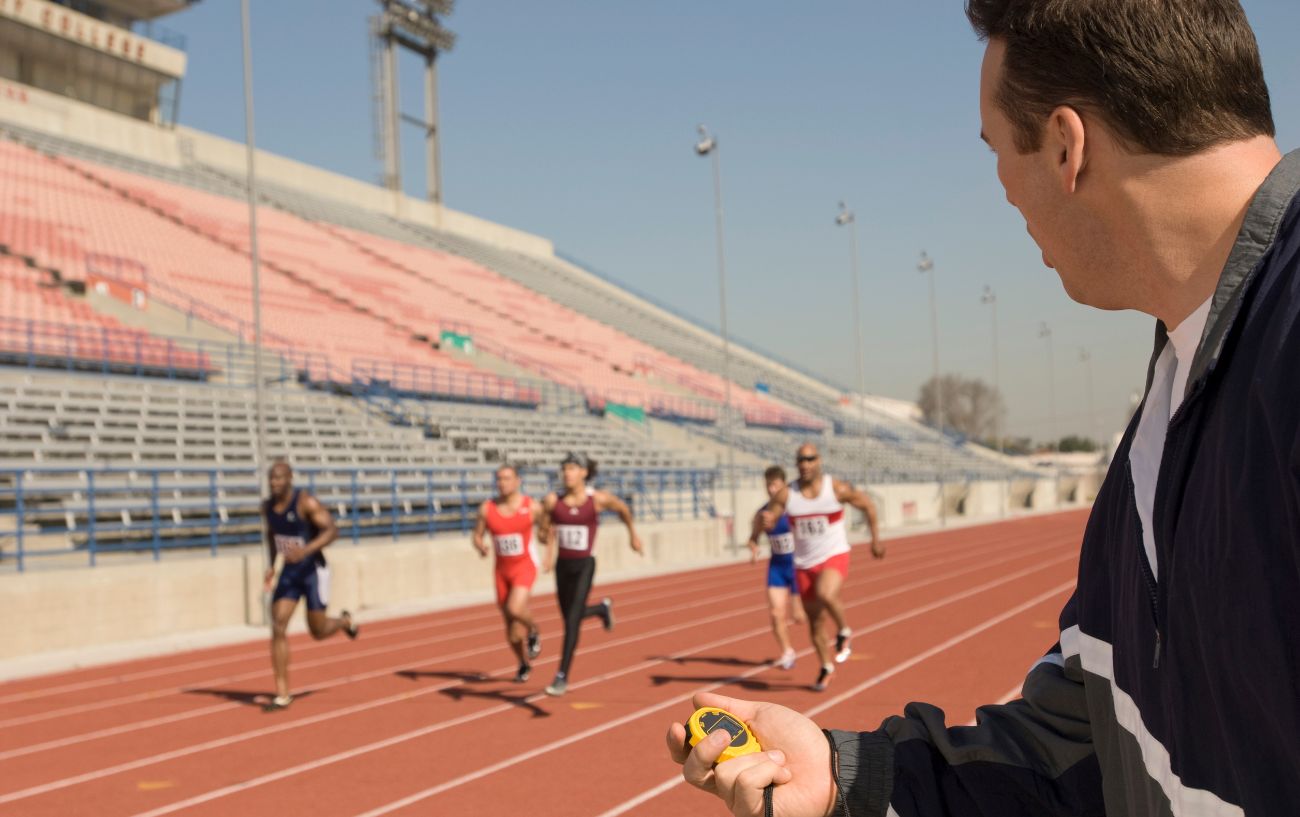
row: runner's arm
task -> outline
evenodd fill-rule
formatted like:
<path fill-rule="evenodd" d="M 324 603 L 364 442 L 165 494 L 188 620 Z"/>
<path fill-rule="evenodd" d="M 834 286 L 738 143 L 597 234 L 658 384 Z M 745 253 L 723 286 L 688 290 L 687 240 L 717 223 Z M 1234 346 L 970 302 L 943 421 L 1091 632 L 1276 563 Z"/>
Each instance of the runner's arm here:
<path fill-rule="evenodd" d="M 621 520 L 627 529 L 629 537 L 629 543 L 633 551 L 639 554 L 644 552 L 643 545 L 634 527 L 634 521 L 631 511 L 623 500 L 613 494 L 606 491 L 597 491 L 595 498 L 598 511 L 613 511 Z"/>
<path fill-rule="evenodd" d="M 747 542 L 749 548 L 751 553 L 751 563 L 757 562 L 759 552 L 759 539 L 764 530 L 763 523 L 763 511 L 761 510 L 755 513 L 751 523 L 751 534 Z"/>
<path fill-rule="evenodd" d="M 310 521 L 317 528 L 317 535 L 302 549 L 292 554 L 285 554 L 286 562 L 298 563 L 311 557 L 337 539 L 338 532 L 332 516 L 322 503 L 313 496 L 304 493 L 299 499 L 298 510 L 301 517 Z"/>
<path fill-rule="evenodd" d="M 837 500 L 863 511 L 870 532 L 872 554 L 877 558 L 882 558 L 885 554 L 885 550 L 880 541 L 878 529 L 878 517 L 876 505 L 867 492 L 863 489 L 856 488 L 850 483 L 837 479 L 832 481 Z"/>
<path fill-rule="evenodd" d="M 762 530 L 771 530 L 785 512 L 789 496 L 789 489 L 788 485 L 771 498 L 765 510 L 760 512 Z"/>
<path fill-rule="evenodd" d="M 264 577 L 264 589 L 269 592 L 272 588 L 272 584 L 276 571 L 277 557 L 278 553 L 274 541 L 274 537 L 266 520 L 264 511 L 263 518 L 265 542 L 268 553 L 267 567 Z"/>
<path fill-rule="evenodd" d="M 539 539 L 546 545 L 546 554 L 544 564 L 544 571 L 549 573 L 554 568 L 557 557 L 557 535 L 551 521 L 552 513 L 558 500 L 555 494 L 551 493 L 544 498 L 539 522 Z"/>
<path fill-rule="evenodd" d="M 485 557 L 489 555 L 489 550 L 485 545 L 483 541 L 486 530 L 487 523 L 486 516 L 486 502 L 480 505 L 471 537 L 471 542 L 473 546 L 478 552 L 481 557 Z"/>

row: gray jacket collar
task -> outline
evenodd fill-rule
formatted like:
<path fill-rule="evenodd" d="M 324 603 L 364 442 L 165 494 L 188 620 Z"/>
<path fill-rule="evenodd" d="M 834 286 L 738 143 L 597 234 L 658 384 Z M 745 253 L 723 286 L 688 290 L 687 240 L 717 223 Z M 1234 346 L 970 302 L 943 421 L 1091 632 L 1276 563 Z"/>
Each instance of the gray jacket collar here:
<path fill-rule="evenodd" d="M 1192 392 L 1194 386 L 1217 365 L 1228 332 L 1236 320 L 1246 287 L 1252 278 L 1262 258 L 1275 241 L 1281 220 L 1300 188 L 1300 150 L 1295 150 L 1285 156 L 1269 174 L 1252 199 L 1213 296 L 1205 327 L 1188 376 L 1184 397 Z M 1150 389 L 1156 363 L 1167 341 L 1167 331 L 1163 322 L 1157 320 L 1154 349 L 1149 365 L 1146 388 Z"/>

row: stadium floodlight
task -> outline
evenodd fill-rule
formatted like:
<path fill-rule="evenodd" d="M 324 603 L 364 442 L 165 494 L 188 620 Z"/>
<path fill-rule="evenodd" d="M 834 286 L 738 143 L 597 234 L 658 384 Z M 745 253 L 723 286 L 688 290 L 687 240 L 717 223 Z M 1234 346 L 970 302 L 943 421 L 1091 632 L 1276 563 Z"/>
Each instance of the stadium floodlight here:
<path fill-rule="evenodd" d="M 455 0 L 377 0 L 381 12 L 370 20 L 372 36 L 372 78 L 375 102 L 375 130 L 379 155 L 384 161 L 384 185 L 395 192 L 402 190 L 398 128 L 403 121 L 415 124 L 423 130 L 426 143 L 427 194 L 430 201 L 441 204 L 440 137 L 437 112 L 437 78 L 436 65 L 438 56 L 453 49 L 456 41 L 455 34 L 446 28 L 439 18 L 452 14 Z M 399 46 L 421 57 L 425 64 L 425 111 L 423 119 L 400 113 L 396 51 Z"/>
<path fill-rule="evenodd" d="M 849 226 L 850 242 L 850 277 L 854 324 L 855 330 L 858 397 L 861 424 L 862 466 L 861 484 L 865 489 L 868 473 L 869 444 L 867 432 L 868 428 L 866 401 L 864 354 L 859 284 L 857 231 L 854 213 L 849 209 L 844 201 L 838 203 L 839 211 L 835 219 L 836 226 Z"/>
<path fill-rule="evenodd" d="M 718 142 L 709 132 L 705 125 L 701 124 L 696 127 L 700 138 L 694 147 L 698 156 L 712 156 L 712 164 L 715 211 L 716 249 L 719 291 L 720 333 L 723 350 L 724 407 L 722 422 L 723 439 L 727 455 L 727 477 L 730 487 L 732 521 L 729 545 L 734 548 L 737 543 L 736 534 L 740 519 L 734 463 L 734 442 L 732 438 L 733 413 L 732 409 L 731 368 L 731 356 L 727 318 L 726 275 L 724 240 L 724 214 L 722 198 Z"/>
<path fill-rule="evenodd" d="M 696 127 L 700 138 L 695 147 L 696 153 L 701 156 L 712 154 L 717 147 L 717 140 L 710 134 L 705 125 L 701 124 Z"/>
<path fill-rule="evenodd" d="M 993 378 L 993 386 L 994 392 L 1000 400 L 1000 372 L 997 297 L 995 290 L 986 284 L 980 297 L 980 303 L 991 307 L 992 324 Z M 993 430 L 996 441 L 997 450 L 1000 455 L 1005 455 L 1000 412 L 995 410 Z M 1006 490 L 1006 479 L 1000 479 L 1000 515 L 1005 515 L 1007 509 Z"/>
<path fill-rule="evenodd" d="M 934 265 L 933 261 L 923 249 L 916 267 L 918 272 L 928 277 L 932 343 L 933 378 L 936 410 L 936 425 L 940 435 L 939 460 L 937 467 L 937 474 L 939 486 L 939 508 L 941 525 L 946 525 L 946 504 L 945 473 L 947 438 L 944 429 L 944 392 L 940 369 L 938 316 Z"/>

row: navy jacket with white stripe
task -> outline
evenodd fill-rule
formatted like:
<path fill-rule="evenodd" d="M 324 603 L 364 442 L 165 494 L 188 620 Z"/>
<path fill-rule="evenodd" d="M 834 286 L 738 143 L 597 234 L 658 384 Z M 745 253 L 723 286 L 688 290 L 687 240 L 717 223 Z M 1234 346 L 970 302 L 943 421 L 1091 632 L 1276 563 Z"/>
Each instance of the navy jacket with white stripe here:
<path fill-rule="evenodd" d="M 1146 560 L 1128 456 L 1141 411 L 1131 421 L 1094 505 L 1083 541 L 1076 591 L 1062 612 L 1060 642 L 1028 673 L 1020 700 L 981 709 L 976 727 L 946 727 L 940 709 L 916 703 L 872 733 L 831 732 L 841 793 L 840 812 L 859 817 L 1102 815 L 1132 817 L 1151 815 L 1300 815 L 1300 196 L 1299 150 L 1284 158 L 1255 195 L 1219 282 L 1181 406 L 1169 423 L 1152 515 L 1160 581 Z M 1158 324 L 1152 367 L 1168 338 Z"/>

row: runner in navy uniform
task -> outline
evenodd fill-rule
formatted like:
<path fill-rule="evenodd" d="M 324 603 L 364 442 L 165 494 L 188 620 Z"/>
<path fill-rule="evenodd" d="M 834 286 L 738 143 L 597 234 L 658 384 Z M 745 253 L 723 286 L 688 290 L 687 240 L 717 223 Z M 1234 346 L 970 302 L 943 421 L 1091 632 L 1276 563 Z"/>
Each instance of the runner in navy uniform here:
<path fill-rule="evenodd" d="M 587 617 L 600 616 L 607 631 L 613 628 L 612 599 L 604 598 L 600 604 L 588 606 L 587 601 L 595 571 L 594 547 L 600 511 L 611 511 L 617 514 L 627 528 L 631 548 L 638 554 L 643 553 L 642 543 L 635 531 L 631 512 L 623 501 L 606 491 L 589 488 L 585 481 L 595 475 L 596 463 L 571 453 L 561 463 L 564 492 L 562 496 L 552 493 L 544 499 L 544 541 L 552 543 L 548 550 L 548 558 L 555 558 L 557 598 L 564 620 L 564 640 L 559 669 L 552 684 L 544 690 L 551 696 L 565 695 L 569 671 L 582 622 Z"/>
<path fill-rule="evenodd" d="M 790 640 L 787 624 L 787 615 L 797 624 L 803 625 L 805 617 L 796 582 L 794 560 L 794 538 L 788 515 L 783 514 L 772 529 L 766 532 L 770 550 L 770 558 L 766 581 L 772 630 L 782 652 L 776 664 L 783 670 L 792 669 L 797 656 Z M 786 472 L 780 466 L 774 465 L 765 470 L 765 481 L 769 497 L 774 497 L 787 486 Z M 768 507 L 765 503 L 754 516 L 751 535 L 747 543 L 751 553 L 751 563 L 757 563 L 759 548 L 758 541 L 763 531 L 763 512 Z"/>
<path fill-rule="evenodd" d="M 288 676 L 289 652 L 286 629 L 300 598 L 307 598 L 307 623 L 312 636 L 317 640 L 328 638 L 341 630 L 354 640 L 359 630 L 348 611 L 343 611 L 340 618 L 329 618 L 326 614 L 329 590 L 329 575 L 323 549 L 337 538 L 337 531 L 331 516 L 316 498 L 292 485 L 292 470 L 286 462 L 277 462 L 269 470 L 270 498 L 264 502 L 262 511 L 266 522 L 266 540 L 270 553 L 269 565 L 264 578 L 266 591 L 274 589 L 272 608 L 273 625 L 271 651 L 277 694 L 265 708 L 269 711 L 284 709 L 292 702 Z M 284 558 L 278 581 L 273 585 L 277 555 Z"/>

